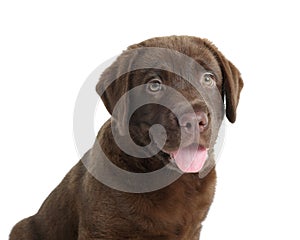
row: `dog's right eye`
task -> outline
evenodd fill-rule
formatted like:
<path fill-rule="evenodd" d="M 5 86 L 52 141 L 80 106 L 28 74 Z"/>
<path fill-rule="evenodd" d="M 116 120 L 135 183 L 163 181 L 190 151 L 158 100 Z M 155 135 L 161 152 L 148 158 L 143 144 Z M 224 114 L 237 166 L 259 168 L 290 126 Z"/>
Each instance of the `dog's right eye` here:
<path fill-rule="evenodd" d="M 157 79 L 152 79 L 152 80 L 148 82 L 148 86 L 147 86 L 149 91 L 152 92 L 157 92 L 161 90 L 162 88 L 162 84 L 161 80 Z"/>

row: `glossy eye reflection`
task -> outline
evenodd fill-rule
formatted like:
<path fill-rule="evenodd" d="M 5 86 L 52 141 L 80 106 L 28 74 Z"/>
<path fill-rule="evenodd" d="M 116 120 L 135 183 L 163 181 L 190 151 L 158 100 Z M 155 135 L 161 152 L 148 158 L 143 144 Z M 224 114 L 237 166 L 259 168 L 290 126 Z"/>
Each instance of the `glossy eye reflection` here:
<path fill-rule="evenodd" d="M 157 92 L 161 90 L 162 88 L 162 83 L 160 79 L 154 79 L 148 82 L 148 86 L 147 87 L 150 92 Z"/>
<path fill-rule="evenodd" d="M 206 73 L 202 76 L 201 80 L 201 84 L 202 84 L 209 87 L 213 87 L 217 84 L 216 83 L 214 74 L 210 73 Z"/>

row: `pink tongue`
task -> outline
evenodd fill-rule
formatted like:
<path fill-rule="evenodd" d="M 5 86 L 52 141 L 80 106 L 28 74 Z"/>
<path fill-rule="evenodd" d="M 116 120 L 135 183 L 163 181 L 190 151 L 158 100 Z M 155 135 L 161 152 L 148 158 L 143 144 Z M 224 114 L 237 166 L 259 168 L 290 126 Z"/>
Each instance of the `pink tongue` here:
<path fill-rule="evenodd" d="M 181 148 L 178 150 L 172 153 L 174 158 L 177 165 L 180 170 L 186 173 L 192 173 L 199 172 L 202 168 L 207 158 L 207 149 L 203 147 L 200 147 L 193 145 L 183 148 Z"/>

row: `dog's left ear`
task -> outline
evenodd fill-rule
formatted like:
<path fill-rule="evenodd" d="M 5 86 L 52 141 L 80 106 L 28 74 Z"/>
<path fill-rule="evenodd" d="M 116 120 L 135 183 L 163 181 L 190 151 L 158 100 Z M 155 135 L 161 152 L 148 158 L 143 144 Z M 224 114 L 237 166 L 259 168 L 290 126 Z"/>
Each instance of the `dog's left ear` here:
<path fill-rule="evenodd" d="M 205 39 L 205 44 L 208 49 L 212 52 L 218 61 L 222 72 L 223 82 L 223 94 L 225 95 L 226 101 L 226 115 L 228 119 L 231 123 L 234 123 L 236 119 L 236 112 L 239 100 L 241 90 L 242 90 L 244 84 L 239 71 L 230 61 L 226 59 L 222 53 L 209 41 Z"/>

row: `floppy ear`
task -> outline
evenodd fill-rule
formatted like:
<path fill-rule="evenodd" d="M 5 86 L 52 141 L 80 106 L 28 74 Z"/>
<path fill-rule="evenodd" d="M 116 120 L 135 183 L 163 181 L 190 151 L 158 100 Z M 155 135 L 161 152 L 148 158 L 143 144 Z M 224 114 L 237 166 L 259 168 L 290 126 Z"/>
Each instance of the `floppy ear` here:
<path fill-rule="evenodd" d="M 121 97 L 128 91 L 129 87 L 129 83 L 128 79 L 130 74 L 126 71 L 129 70 L 130 60 L 126 59 L 125 53 L 124 53 L 118 57 L 113 64 L 104 71 L 101 76 L 96 86 L 96 91 L 100 96 L 108 112 L 112 115 L 114 108 Z M 128 96 L 125 96 L 124 100 L 120 103 L 118 111 L 112 116 L 112 120 L 115 121 L 117 127 L 121 136 L 125 135 L 125 125 L 128 120 L 128 114 L 129 100 Z"/>
<path fill-rule="evenodd" d="M 226 98 L 226 115 L 228 119 L 231 123 L 234 123 L 236 119 L 236 112 L 239 100 L 240 94 L 241 91 L 243 87 L 243 83 L 240 72 L 239 71 L 231 62 L 225 59 L 224 68 L 224 72 L 226 77 L 224 77 L 224 81 L 223 85 Z"/>
<path fill-rule="evenodd" d="M 207 40 L 205 40 L 205 44 L 211 51 L 214 55 L 218 61 L 222 72 L 223 82 L 223 94 L 225 94 L 226 102 L 226 115 L 228 119 L 231 123 L 234 123 L 236 119 L 236 112 L 239 100 L 241 89 L 242 91 L 243 85 L 243 81 L 241 77 L 241 75 L 239 71 L 230 61 L 226 59 L 222 53 L 210 42 Z"/>

